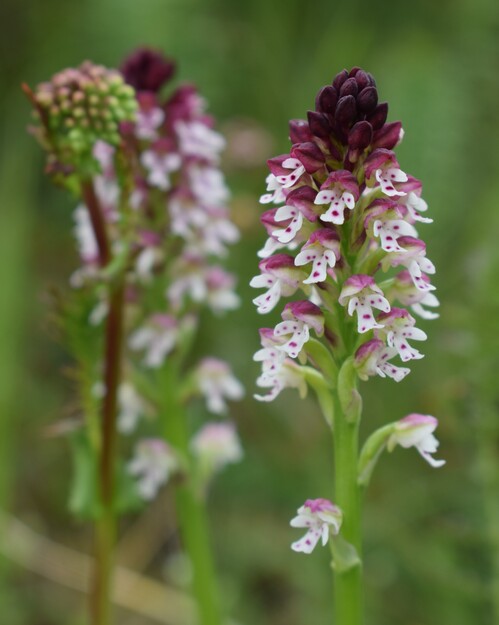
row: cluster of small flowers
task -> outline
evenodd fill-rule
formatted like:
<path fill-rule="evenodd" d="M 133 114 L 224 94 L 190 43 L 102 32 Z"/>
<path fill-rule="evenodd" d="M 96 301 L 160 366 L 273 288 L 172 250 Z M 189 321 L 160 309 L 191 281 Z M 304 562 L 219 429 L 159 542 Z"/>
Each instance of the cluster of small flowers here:
<path fill-rule="evenodd" d="M 217 314 L 238 307 L 239 299 L 235 292 L 235 277 L 219 264 L 227 254 L 227 246 L 239 240 L 238 230 L 230 220 L 228 205 L 229 192 L 218 164 L 225 139 L 213 129 L 214 120 L 205 113 L 205 102 L 192 85 L 181 85 L 165 101 L 159 92 L 174 73 L 175 64 L 156 51 L 140 48 L 126 59 L 119 72 L 86 62 L 77 69 L 65 69 L 33 92 L 26 88 L 33 102 L 39 127 L 33 130 L 44 147 L 49 146 L 49 164 L 54 171 L 92 183 L 92 191 L 74 211 L 74 231 L 82 264 L 71 276 L 71 285 L 78 290 L 89 286 L 99 298 L 88 321 L 97 326 L 107 317 L 107 289 L 100 288 L 103 265 L 91 204 L 94 195 L 112 251 L 113 262 L 125 263 L 128 348 L 139 356 L 141 368 L 158 369 L 195 329 L 200 308 L 205 305 Z M 163 441 L 149 438 L 139 441 L 129 469 L 139 480 L 139 491 L 145 499 L 153 497 L 159 488 L 180 465 L 176 451 Z M 225 399 L 241 399 L 244 390 L 225 362 L 209 358 L 202 361 L 195 372 L 196 392 L 206 398 L 209 411 L 219 414 L 225 411 Z M 192 453 L 204 464 L 207 457 L 215 469 L 242 456 L 234 426 L 223 423 L 204 427 L 193 440 Z M 118 427 L 123 434 L 133 432 L 139 419 L 152 409 L 127 378 L 119 389 Z"/>
<path fill-rule="evenodd" d="M 418 237 L 415 224 L 433 221 L 422 215 L 428 208 L 421 196 L 422 183 L 401 170 L 392 149 L 402 140 L 403 132 L 400 122 L 386 123 L 387 103 L 379 103 L 375 83 L 371 75 L 358 68 L 338 73 L 331 85 L 322 88 L 316 97 L 316 110 L 308 113 L 308 120 L 291 120 L 290 125 L 291 152 L 268 160 L 267 193 L 260 198 L 261 203 L 279 205 L 263 213 L 261 220 L 269 237 L 260 253 L 260 274 L 251 280 L 251 286 L 267 290 L 253 300 L 259 313 L 269 313 L 283 297 L 290 297 L 301 291 L 305 298 L 285 304 L 281 322 L 274 328 L 261 329 L 262 349 L 256 353 L 255 360 L 262 362 L 263 370 L 256 384 L 271 391 L 258 399 L 270 402 L 285 386 L 303 389 L 304 381 L 294 360 L 300 356 L 312 330 L 319 336 L 324 334 L 333 352 L 342 346 L 335 324 L 324 320 L 342 316 L 341 307 L 345 307 L 350 317 L 356 314 L 359 339 L 356 346 L 355 363 L 361 380 L 376 375 L 401 381 L 411 370 L 390 363 L 397 354 L 403 363 L 424 357 L 407 340 L 426 340 L 426 334 L 415 326 L 416 321 L 407 309 L 426 319 L 436 318 L 437 314 L 424 308 L 438 306 L 428 274 L 435 274 L 435 267 L 426 256 L 426 244 Z M 396 267 L 403 269 L 378 285 L 374 275 Z"/>
<path fill-rule="evenodd" d="M 330 501 L 326 499 L 309 499 L 298 510 L 297 516 L 292 519 L 290 523 L 292 527 L 308 529 L 306 533 L 301 539 L 292 543 L 291 547 L 294 551 L 310 554 L 321 539 L 322 546 L 326 545 L 331 535 L 335 536 L 340 532 L 343 516 L 342 510 Z M 404 448 L 414 447 L 429 464 L 435 468 L 443 466 L 446 461 L 433 458 L 431 454 L 437 451 L 439 443 L 434 434 L 439 421 L 433 416 L 413 413 L 396 422 L 392 423 L 386 430 L 386 436 L 378 453 L 385 447 L 390 452 L 398 445 Z"/>
<path fill-rule="evenodd" d="M 132 209 L 149 218 L 149 224 L 141 224 L 135 264 L 137 286 L 146 288 L 156 274 L 170 273 L 165 291 L 167 310 L 153 313 L 132 333 L 129 343 L 131 349 L 143 352 L 143 366 L 150 368 L 159 368 L 184 335 L 196 325 L 196 313 L 199 306 L 206 305 L 216 313 L 237 308 L 239 301 L 234 291 L 235 280 L 216 260 L 227 256 L 226 246 L 238 240 L 239 232 L 230 220 L 227 204 L 229 193 L 219 167 L 220 153 L 225 143 L 223 137 L 214 130 L 212 118 L 205 114 L 205 103 L 192 85 L 180 86 L 164 104 L 159 98 L 160 87 L 174 74 L 174 64 L 152 51 L 143 48 L 129 57 L 121 68 L 126 81 L 136 89 L 139 108 L 136 123 L 124 129 L 127 143 L 136 156 L 135 189 L 131 199 Z M 229 422 L 211 422 L 204 425 L 194 436 L 191 443 L 191 452 L 199 467 L 210 467 L 210 474 L 243 457 L 235 426 Z M 205 398 L 208 411 L 220 415 L 227 411 L 225 399 L 238 400 L 244 395 L 243 387 L 233 375 L 228 364 L 215 358 L 204 358 L 198 366 L 193 376 L 195 391 Z M 164 442 L 150 439 L 138 443 L 135 457 L 129 469 L 137 475 L 137 463 L 141 468 L 139 484 L 144 484 L 143 495 L 154 496 L 173 471 L 178 471 L 181 466 L 174 450 Z M 174 249 L 174 262 L 168 265 L 167 251 Z M 156 453 L 161 442 L 161 453 Z"/>

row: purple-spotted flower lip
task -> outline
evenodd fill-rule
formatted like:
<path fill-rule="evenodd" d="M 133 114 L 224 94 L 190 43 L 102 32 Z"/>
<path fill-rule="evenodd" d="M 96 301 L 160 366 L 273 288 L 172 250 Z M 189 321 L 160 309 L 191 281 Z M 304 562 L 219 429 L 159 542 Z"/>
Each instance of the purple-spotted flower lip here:
<path fill-rule="evenodd" d="M 369 155 L 364 164 L 365 174 L 366 180 L 369 180 L 375 173 L 379 169 L 386 165 L 399 169 L 399 164 L 394 153 L 390 150 L 383 148 L 378 148 Z"/>
<path fill-rule="evenodd" d="M 323 333 L 324 327 L 324 316 L 320 308 L 308 300 L 299 300 L 301 301 L 288 302 L 285 306 L 281 316 L 282 316 L 283 320 L 291 320 L 296 319 L 313 328 L 319 335 Z"/>
<path fill-rule="evenodd" d="M 327 190 L 337 186 L 341 187 L 345 191 L 351 193 L 354 197 L 355 202 L 359 200 L 360 192 L 356 178 L 352 174 L 352 173 L 346 170 L 335 170 L 329 174 L 326 180 L 321 184 L 321 190 Z"/>

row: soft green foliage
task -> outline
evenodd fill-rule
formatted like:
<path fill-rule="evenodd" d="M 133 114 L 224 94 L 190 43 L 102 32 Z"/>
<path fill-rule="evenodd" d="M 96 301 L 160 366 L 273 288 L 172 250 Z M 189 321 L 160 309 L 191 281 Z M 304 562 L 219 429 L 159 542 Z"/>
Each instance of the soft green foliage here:
<path fill-rule="evenodd" d="M 498 387 L 497 383 L 499 266 L 497 255 L 499 99 L 499 5 L 492 0 L 373 4 L 365 0 L 344 3 L 253 0 L 244 3 L 228 0 L 138 3 L 127 0 L 21 2 L 4 0 L 1 11 L 4 24 L 0 106 L 3 114 L 0 252 L 2 303 L 0 312 L 1 438 L 0 475 L 9 477 L 13 512 L 43 534 L 85 550 L 86 541 L 78 526 L 70 525 L 63 501 L 69 492 L 68 457 L 63 441 L 44 436 L 51 425 L 74 414 L 71 382 L 64 383 L 56 371 L 74 363 L 44 332 L 45 290 L 54 282 L 65 286 L 75 263 L 67 196 L 52 189 L 42 175 L 36 145 L 27 153 L 24 126 L 29 108 L 18 88 L 22 79 L 33 85 L 59 68 L 89 57 L 111 67 L 136 44 L 151 43 L 179 60 L 181 78 L 198 82 L 213 111 L 231 134 L 226 164 L 234 196 L 234 214 L 244 235 L 230 263 L 239 271 L 243 308 L 222 321 L 206 316 L 199 353 L 210 351 L 229 358 L 250 390 L 258 369 L 250 360 L 257 347 L 259 319 L 249 301 L 254 294 L 247 284 L 254 272 L 256 251 L 262 245 L 258 198 L 263 189 L 265 159 L 286 149 L 286 119 L 301 116 L 312 104 L 308 97 L 343 66 L 362 65 L 374 73 L 384 99 L 391 103 L 390 119 L 403 119 L 408 139 L 399 149 L 400 162 L 424 182 L 424 194 L 436 223 L 428 232 L 428 256 L 437 263 L 441 319 L 430 326 L 425 360 L 399 385 L 384 379 L 362 385 L 366 432 L 413 410 L 438 416 L 445 468 L 433 473 L 415 452 L 398 449 L 381 459 L 368 496 L 365 565 L 370 625 L 470 625 L 495 621 L 491 609 L 499 604 L 498 485 Z M 210 509 L 225 595 L 238 622 L 266 625 L 305 625 L 331 622 L 326 551 L 305 559 L 288 549 L 295 533 L 285 526 L 303 498 L 327 496 L 330 479 L 329 434 L 313 400 L 300 402 L 291 390 L 270 406 L 256 405 L 249 394 L 237 415 L 246 451 L 245 462 L 223 475 L 215 487 Z M 86 599 L 16 566 L 1 596 L 18 597 L 12 623 L 66 625 L 80 623 Z M 139 556 L 132 545 L 132 526 L 123 559 L 160 579 L 165 558 L 177 548 L 167 532 L 171 507 L 159 501 L 155 530 L 143 529 Z M 235 134 L 241 125 L 258 130 L 251 143 Z M 146 618 L 123 612 L 122 623 L 144 625 Z M 8 496 L 2 484 L 3 507 Z"/>

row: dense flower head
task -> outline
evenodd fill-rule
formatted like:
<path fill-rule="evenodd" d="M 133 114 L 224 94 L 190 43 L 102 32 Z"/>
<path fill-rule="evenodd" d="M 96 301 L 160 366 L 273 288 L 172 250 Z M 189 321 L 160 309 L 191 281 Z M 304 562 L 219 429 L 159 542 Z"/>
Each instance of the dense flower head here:
<path fill-rule="evenodd" d="M 48 149 L 51 166 L 73 168 L 85 166 L 89 169 L 91 152 L 97 140 L 101 140 L 116 146 L 120 141 L 120 127 L 123 122 L 134 122 L 138 107 L 133 88 L 125 83 L 121 74 L 114 70 L 86 61 L 77 68 L 68 68 L 54 75 L 50 81 L 39 84 L 33 92 L 25 88 L 33 102 L 39 126 L 33 131 L 44 147 Z"/>
<path fill-rule="evenodd" d="M 364 380 L 374 375 L 401 381 L 410 371 L 393 363 L 398 358 L 406 362 L 424 357 L 409 341 L 425 341 L 426 335 L 405 307 L 426 320 L 438 316 L 432 309 L 439 305 L 430 278 L 435 272 L 417 228 L 433 221 L 425 216 L 428 207 L 422 196 L 422 182 L 404 172 L 393 150 L 403 137 L 401 122 L 387 122 L 388 104 L 378 101 L 378 91 L 374 78 L 358 67 L 341 72 L 316 95 L 315 110 L 308 112 L 307 120 L 290 120 L 290 152 L 269 159 L 265 193 L 259 199 L 266 208 L 261 219 L 268 238 L 260 253 L 260 274 L 251 280 L 251 286 L 266 290 L 253 300 L 259 313 L 268 314 L 281 304 L 282 299 L 292 298 L 316 306 L 323 328 L 315 336 L 324 341 L 339 365 L 348 356 L 352 356 L 358 376 Z M 311 324 L 295 317 L 286 318 L 296 301 L 284 305 L 283 322 L 276 325 L 272 337 L 266 336 L 267 345 L 256 354 L 264 369 L 258 383 L 272 386 L 271 399 L 285 386 L 300 387 L 296 376 L 305 375 L 298 364 L 283 379 L 283 371 L 289 372 L 289 359 L 306 362 Z M 355 340 L 344 337 L 353 332 Z M 345 354 L 345 345 L 353 351 Z"/>

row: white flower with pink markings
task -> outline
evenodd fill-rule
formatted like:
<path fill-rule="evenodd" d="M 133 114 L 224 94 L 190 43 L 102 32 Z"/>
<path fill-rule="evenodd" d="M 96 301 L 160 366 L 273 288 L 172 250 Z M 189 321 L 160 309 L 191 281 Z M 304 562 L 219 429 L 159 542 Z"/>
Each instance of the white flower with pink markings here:
<path fill-rule="evenodd" d="M 382 329 L 377 331 L 378 337 L 385 338 L 389 347 L 395 348 L 403 363 L 413 359 L 422 359 L 423 355 L 409 344 L 408 340 L 424 341 L 428 338 L 425 332 L 415 327 L 415 320 L 407 310 L 399 308 L 393 307 L 389 312 L 378 315 L 378 322 L 382 324 Z"/>
<path fill-rule="evenodd" d="M 432 456 L 438 450 L 439 442 L 433 434 L 438 425 L 438 421 L 434 416 L 412 413 L 396 423 L 393 432 L 389 438 L 387 444 L 388 451 L 392 451 L 396 445 L 406 448 L 414 447 L 429 464 L 435 468 L 441 467 L 445 464 L 445 460 L 437 460 Z"/>
<path fill-rule="evenodd" d="M 372 329 L 383 327 L 374 319 L 373 308 L 386 312 L 390 311 L 390 304 L 384 296 L 383 292 L 371 276 L 360 274 L 356 274 L 347 279 L 344 284 L 339 297 L 339 303 L 343 306 L 347 306 L 348 313 L 351 317 L 355 312 L 357 315 L 357 326 L 358 332 L 362 334 Z"/>
<path fill-rule="evenodd" d="M 320 498 L 306 500 L 303 506 L 298 509 L 297 516 L 291 520 L 290 525 L 295 528 L 302 528 L 307 530 L 306 534 L 300 539 L 292 543 L 291 547 L 293 551 L 307 554 L 311 553 L 320 541 L 324 547 L 328 542 L 330 535 L 338 535 L 342 524 L 343 516 L 341 509 L 328 500 Z"/>
<path fill-rule="evenodd" d="M 313 232 L 308 241 L 303 246 L 300 253 L 295 258 L 295 265 L 302 266 L 312 263 L 312 269 L 308 278 L 303 281 L 304 284 L 312 284 L 322 282 L 326 280 L 328 273 L 328 268 L 333 270 L 337 261 L 340 257 L 340 244 L 339 237 L 335 231 L 324 228 Z"/>

